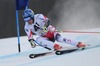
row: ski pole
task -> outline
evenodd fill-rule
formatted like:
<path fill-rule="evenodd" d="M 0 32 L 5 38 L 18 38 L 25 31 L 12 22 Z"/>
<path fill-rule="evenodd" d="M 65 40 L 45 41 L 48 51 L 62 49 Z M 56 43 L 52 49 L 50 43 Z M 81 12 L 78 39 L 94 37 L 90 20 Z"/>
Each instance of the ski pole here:
<path fill-rule="evenodd" d="M 51 48 L 45 47 L 40 44 L 35 40 L 33 41 L 40 46 L 45 48 L 49 50 L 51 50 Z"/>

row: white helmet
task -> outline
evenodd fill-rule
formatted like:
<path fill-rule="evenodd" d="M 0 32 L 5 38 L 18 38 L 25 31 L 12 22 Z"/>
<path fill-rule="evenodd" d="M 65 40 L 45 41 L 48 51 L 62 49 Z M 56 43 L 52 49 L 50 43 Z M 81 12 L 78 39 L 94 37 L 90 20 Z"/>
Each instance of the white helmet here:
<path fill-rule="evenodd" d="M 23 16 L 25 22 L 26 22 L 33 18 L 34 16 L 34 12 L 30 9 L 26 9 L 25 11 L 24 9 Z"/>

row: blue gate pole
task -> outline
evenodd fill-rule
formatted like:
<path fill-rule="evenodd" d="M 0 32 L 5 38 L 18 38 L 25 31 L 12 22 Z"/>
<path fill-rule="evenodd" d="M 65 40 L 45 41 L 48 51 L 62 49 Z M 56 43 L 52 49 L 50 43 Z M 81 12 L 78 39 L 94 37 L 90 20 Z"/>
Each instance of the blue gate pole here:
<path fill-rule="evenodd" d="M 18 13 L 18 10 L 16 10 L 16 24 L 17 30 L 18 42 L 18 51 L 21 52 L 20 47 L 20 36 L 19 25 Z"/>

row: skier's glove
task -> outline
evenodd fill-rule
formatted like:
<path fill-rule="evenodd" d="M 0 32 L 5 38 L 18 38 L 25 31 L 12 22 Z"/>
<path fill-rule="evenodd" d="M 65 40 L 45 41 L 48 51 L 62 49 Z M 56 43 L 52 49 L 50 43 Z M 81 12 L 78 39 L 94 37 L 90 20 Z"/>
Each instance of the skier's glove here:
<path fill-rule="evenodd" d="M 42 32 L 47 32 L 49 30 L 47 29 L 48 27 L 51 23 L 51 21 L 50 20 L 47 20 L 44 25 L 42 29 L 44 31 Z"/>
<path fill-rule="evenodd" d="M 32 48 L 35 48 L 36 46 L 35 42 L 34 44 L 34 39 L 30 39 L 28 40 L 30 43 Z"/>
<path fill-rule="evenodd" d="M 43 26 L 45 27 L 42 28 L 43 32 L 47 32 L 47 30 L 48 32 L 47 27 Z"/>

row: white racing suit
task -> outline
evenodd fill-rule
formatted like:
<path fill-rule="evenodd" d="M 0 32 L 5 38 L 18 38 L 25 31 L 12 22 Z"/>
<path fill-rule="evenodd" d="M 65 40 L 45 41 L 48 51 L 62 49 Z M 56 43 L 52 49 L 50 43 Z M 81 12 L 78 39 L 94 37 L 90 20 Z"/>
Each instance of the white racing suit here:
<path fill-rule="evenodd" d="M 47 26 L 46 31 L 42 30 L 45 28 L 43 28 L 45 25 L 45 23 L 46 25 L 49 19 L 43 15 L 41 14 L 37 14 L 35 15 L 34 16 L 34 23 L 31 25 L 27 23 L 29 22 L 25 22 L 25 27 L 24 28 L 26 33 L 28 37 L 28 41 L 29 39 L 33 39 L 33 33 L 37 35 L 38 35 L 40 36 L 36 38 L 36 41 L 41 45 L 44 47 L 48 47 L 49 48 L 54 49 L 55 42 L 54 44 L 54 42 L 55 40 L 59 42 L 63 42 L 67 44 L 70 44 L 75 46 L 79 43 L 78 42 L 70 39 L 61 37 L 61 35 L 57 32 L 56 31 L 56 30 L 53 26 L 49 25 Z"/>

